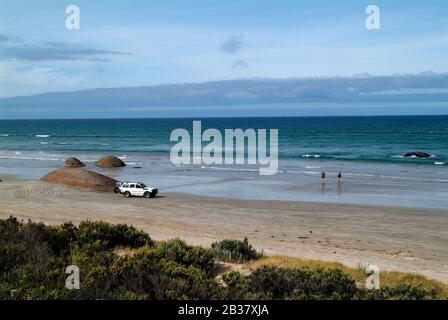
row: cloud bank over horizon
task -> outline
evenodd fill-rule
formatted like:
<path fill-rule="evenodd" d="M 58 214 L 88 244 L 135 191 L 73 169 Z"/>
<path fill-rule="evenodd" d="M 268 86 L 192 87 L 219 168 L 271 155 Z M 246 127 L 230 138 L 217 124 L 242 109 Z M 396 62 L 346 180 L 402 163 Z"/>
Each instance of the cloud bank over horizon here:
<path fill-rule="evenodd" d="M 284 115 L 293 114 L 297 111 L 314 105 L 314 115 L 325 115 L 325 111 L 318 108 L 333 104 L 345 106 L 367 105 L 372 112 L 377 107 L 411 106 L 416 105 L 428 107 L 420 109 L 419 114 L 448 114 L 448 73 L 423 72 L 418 74 L 398 74 L 391 76 L 372 76 L 365 73 L 348 77 L 312 77 L 281 79 L 258 78 L 207 82 L 134 87 L 110 88 L 102 88 L 71 92 L 59 92 L 0 99 L 0 109 L 5 118 L 12 118 L 40 111 L 39 117 L 46 114 L 58 117 L 97 117 L 102 114 L 107 117 L 140 116 L 183 117 L 192 115 L 192 110 L 196 110 L 197 114 L 212 115 L 235 116 L 246 114 L 261 115 L 276 114 L 277 111 L 287 109 Z M 411 108 L 407 111 L 412 114 L 416 112 Z"/>

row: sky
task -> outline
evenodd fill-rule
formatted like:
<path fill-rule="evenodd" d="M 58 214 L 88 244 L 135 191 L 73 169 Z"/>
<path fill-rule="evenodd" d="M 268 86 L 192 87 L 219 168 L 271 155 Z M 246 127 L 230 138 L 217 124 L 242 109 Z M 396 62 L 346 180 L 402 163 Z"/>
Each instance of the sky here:
<path fill-rule="evenodd" d="M 423 72 L 448 73 L 448 1 L 361 1 L 240 0 L 166 0 L 162 1 L 112 0 L 97 1 L 87 0 L 20 0 L 0 0 L 0 98 L 29 95 L 48 92 L 69 91 L 97 88 L 148 86 L 164 84 L 193 83 L 236 79 L 269 78 L 278 79 L 312 77 L 348 77 L 368 74 L 373 76 L 403 74 L 419 74 Z M 65 27 L 66 9 L 70 5 L 77 5 L 80 10 L 80 30 L 70 30 Z M 368 30 L 365 26 L 367 5 L 376 5 L 380 10 L 380 30 Z"/>

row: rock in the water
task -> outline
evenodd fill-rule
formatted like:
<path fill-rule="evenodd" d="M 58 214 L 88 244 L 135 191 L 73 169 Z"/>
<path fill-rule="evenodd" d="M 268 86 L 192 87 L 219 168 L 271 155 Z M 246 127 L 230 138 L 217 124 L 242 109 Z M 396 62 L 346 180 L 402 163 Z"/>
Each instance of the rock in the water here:
<path fill-rule="evenodd" d="M 96 166 L 106 168 L 119 167 L 123 167 L 126 165 L 122 160 L 117 157 L 113 156 L 105 156 L 96 162 Z"/>
<path fill-rule="evenodd" d="M 117 181 L 111 178 L 94 172 L 83 169 L 77 168 L 62 168 L 56 170 L 41 178 L 42 181 L 49 182 L 64 184 L 70 186 L 91 189 L 101 191 L 112 191 Z"/>
<path fill-rule="evenodd" d="M 71 158 L 66 159 L 64 163 L 64 167 L 71 168 L 76 168 L 83 167 L 86 165 L 79 160 L 79 159 L 73 157 L 69 157 Z"/>
<path fill-rule="evenodd" d="M 405 154 L 404 153 L 404 157 L 412 157 L 423 158 L 427 158 L 431 157 L 431 155 L 423 152 L 410 152 Z"/>

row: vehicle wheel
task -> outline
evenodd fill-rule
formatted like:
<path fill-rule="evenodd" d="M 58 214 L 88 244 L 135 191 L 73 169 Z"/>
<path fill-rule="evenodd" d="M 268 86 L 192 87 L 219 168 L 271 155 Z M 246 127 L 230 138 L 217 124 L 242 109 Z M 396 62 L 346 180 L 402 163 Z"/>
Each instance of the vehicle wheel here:
<path fill-rule="evenodd" d="M 129 198 L 131 195 L 129 191 L 126 191 L 124 194 L 126 198 Z"/>
<path fill-rule="evenodd" d="M 150 198 L 150 196 L 151 196 L 149 192 L 145 192 L 143 196 L 146 198 Z"/>
<path fill-rule="evenodd" d="M 117 193 L 115 194 L 120 193 L 120 191 L 118 187 L 115 187 L 114 189 L 114 193 Z"/>

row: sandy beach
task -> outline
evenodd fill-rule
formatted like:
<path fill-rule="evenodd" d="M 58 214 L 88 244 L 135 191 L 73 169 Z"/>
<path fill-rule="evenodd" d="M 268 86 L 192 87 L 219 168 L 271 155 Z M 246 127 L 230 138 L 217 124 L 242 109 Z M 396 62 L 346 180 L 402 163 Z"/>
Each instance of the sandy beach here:
<path fill-rule="evenodd" d="M 281 255 L 341 262 L 348 266 L 357 267 L 361 262 L 375 264 L 382 270 L 416 272 L 448 284 L 448 209 L 417 209 L 393 207 L 250 200 L 234 200 L 174 193 L 163 193 L 155 199 L 132 198 L 127 199 L 117 194 L 87 191 L 39 181 L 23 181 L 3 176 L 0 186 L 0 218 L 6 218 L 12 215 L 18 218 L 57 224 L 66 221 L 77 223 L 83 220 L 102 220 L 114 223 L 128 223 L 146 231 L 156 240 L 179 237 L 192 244 L 207 246 L 217 240 L 248 237 L 257 249 L 262 250 L 268 255 Z"/>

